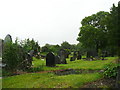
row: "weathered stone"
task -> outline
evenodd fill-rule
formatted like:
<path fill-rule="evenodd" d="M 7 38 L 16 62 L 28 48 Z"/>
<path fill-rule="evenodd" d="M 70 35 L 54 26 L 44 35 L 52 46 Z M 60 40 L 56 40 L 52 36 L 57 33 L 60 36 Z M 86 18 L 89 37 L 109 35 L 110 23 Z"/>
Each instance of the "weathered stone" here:
<path fill-rule="evenodd" d="M 55 66 L 55 57 L 53 53 L 49 52 L 46 56 L 46 66 L 51 66 L 49 67 L 54 66 Z"/>
<path fill-rule="evenodd" d="M 77 60 L 80 60 L 82 57 L 79 51 L 78 50 Z"/>
<path fill-rule="evenodd" d="M 96 57 L 98 56 L 97 52 L 95 50 L 91 50 L 87 52 L 87 58 Z"/>
<path fill-rule="evenodd" d="M 11 35 L 8 34 L 8 36 L 7 34 L 4 40 L 4 43 L 12 42 L 12 38 Z"/>
<path fill-rule="evenodd" d="M 120 66 L 118 69 L 118 72 L 116 80 L 116 86 L 114 87 L 119 88 L 120 88 Z"/>
<path fill-rule="evenodd" d="M 74 50 L 73 56 L 73 60 L 76 60 L 77 56 L 77 52 L 75 51 Z"/>
<path fill-rule="evenodd" d="M 66 57 L 66 55 L 65 50 L 61 49 L 59 53 L 60 59 L 60 63 L 63 64 L 67 64 Z"/>
<path fill-rule="evenodd" d="M 56 64 L 60 64 L 61 62 L 60 61 L 60 57 L 59 56 L 55 56 L 55 62 Z"/>
<path fill-rule="evenodd" d="M 2 57 L 3 47 L 3 41 L 4 40 L 0 39 L 0 57 Z"/>
<path fill-rule="evenodd" d="M 34 50 L 31 50 L 28 54 L 32 57 L 34 54 Z"/>
<path fill-rule="evenodd" d="M 71 56 L 70 61 L 75 61 L 75 59 L 76 58 L 72 57 Z"/>

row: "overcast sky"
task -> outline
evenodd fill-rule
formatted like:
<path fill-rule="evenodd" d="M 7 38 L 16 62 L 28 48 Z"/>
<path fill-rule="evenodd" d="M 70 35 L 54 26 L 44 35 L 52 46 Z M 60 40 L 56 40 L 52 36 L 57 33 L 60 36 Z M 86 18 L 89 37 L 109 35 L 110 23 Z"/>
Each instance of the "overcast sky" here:
<path fill-rule="evenodd" d="M 4 39 L 7 34 L 9 34 L 12 36 L 13 40 L 14 41 L 17 36 L 20 40 L 24 40 L 26 38 L 30 38 L 30 39 L 34 38 L 35 40 L 39 42 L 40 46 L 42 46 L 46 44 L 46 43 L 53 44 L 58 44 L 60 45 L 63 41 L 67 41 L 71 44 L 74 44 L 79 43 L 76 40 L 78 36 L 79 30 L 80 32 L 79 28 L 81 25 L 80 23 L 82 19 L 86 16 L 97 13 L 99 11 L 110 11 L 110 7 L 111 8 L 113 3 L 117 4 L 119 0 L 0 0 L 0 38 Z"/>

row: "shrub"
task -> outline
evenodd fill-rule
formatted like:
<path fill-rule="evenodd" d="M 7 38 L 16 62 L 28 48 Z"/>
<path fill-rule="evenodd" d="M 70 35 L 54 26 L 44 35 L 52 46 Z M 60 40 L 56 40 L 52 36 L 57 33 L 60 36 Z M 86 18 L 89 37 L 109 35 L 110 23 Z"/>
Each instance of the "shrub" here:
<path fill-rule="evenodd" d="M 118 68 L 119 66 L 120 68 L 120 64 L 115 64 L 111 63 L 111 64 L 106 65 L 104 69 L 104 74 L 103 72 L 104 77 L 111 78 L 115 78 L 117 76 L 118 70 L 117 72 Z"/>
<path fill-rule="evenodd" d="M 20 50 L 19 45 L 18 45 L 15 43 L 7 43 L 4 45 L 3 58 L 3 63 L 5 63 L 6 64 L 5 69 L 7 70 L 14 71 L 18 69 L 18 65 L 23 61 L 23 58 L 21 54 L 20 55 Z"/>

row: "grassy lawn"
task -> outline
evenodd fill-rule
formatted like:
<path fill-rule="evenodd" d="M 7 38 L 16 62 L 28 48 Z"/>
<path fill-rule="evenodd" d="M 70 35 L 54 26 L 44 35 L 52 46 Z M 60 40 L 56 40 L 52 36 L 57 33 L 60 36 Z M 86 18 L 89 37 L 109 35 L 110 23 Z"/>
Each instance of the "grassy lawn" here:
<path fill-rule="evenodd" d="M 102 77 L 101 75 L 97 73 L 89 74 L 79 74 L 75 75 L 77 74 L 68 75 L 58 76 L 52 73 L 33 73 L 29 74 L 25 74 L 21 75 L 13 76 L 6 78 L 3 79 L 3 88 L 68 88 L 70 87 L 77 88 L 88 82 L 94 81 Z"/>
<path fill-rule="evenodd" d="M 118 58 L 116 57 L 107 57 L 106 59 L 108 60 L 102 60 L 90 61 L 86 61 L 82 60 L 70 61 L 68 58 L 67 61 L 68 64 L 59 64 L 55 65 L 58 67 L 46 67 L 45 64 L 46 63 L 44 59 L 44 61 L 42 60 L 41 60 L 34 58 L 33 65 L 33 67 L 40 67 L 41 72 L 42 71 L 55 70 L 68 69 L 68 68 L 75 69 L 92 69 L 92 70 L 96 69 L 100 69 L 104 68 L 105 65 L 114 61 L 116 61 L 114 60 Z"/>
<path fill-rule="evenodd" d="M 85 84 L 90 82 L 95 81 L 103 77 L 102 74 L 98 73 L 90 73 L 84 74 L 86 73 L 80 74 L 74 74 L 64 75 L 60 76 L 53 73 L 54 72 L 49 73 L 45 72 L 47 73 L 29 73 L 20 75 L 12 76 L 4 78 L 3 78 L 2 82 L 3 88 L 78 88 Z M 46 71 L 50 70 L 54 70 L 69 69 L 67 68 L 74 69 L 83 69 L 90 70 L 90 69 L 94 70 L 103 69 L 105 65 L 115 61 L 116 58 L 117 60 L 117 57 L 108 57 L 107 60 L 103 60 L 89 61 L 80 60 L 72 61 L 72 62 L 67 59 L 67 63 L 69 64 L 59 64 L 55 65 L 58 67 L 46 67 L 45 64 L 45 60 L 42 60 L 34 58 L 33 65 L 33 67 L 41 67 L 41 69 L 39 70 Z"/>

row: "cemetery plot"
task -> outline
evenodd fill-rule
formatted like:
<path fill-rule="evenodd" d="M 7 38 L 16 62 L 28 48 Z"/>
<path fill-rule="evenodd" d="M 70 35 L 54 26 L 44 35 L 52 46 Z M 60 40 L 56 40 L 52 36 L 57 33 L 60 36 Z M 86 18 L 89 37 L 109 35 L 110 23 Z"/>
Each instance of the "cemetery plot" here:
<path fill-rule="evenodd" d="M 100 70 L 103 69 L 103 68 L 105 65 L 115 61 L 115 59 L 118 57 L 110 57 L 106 60 L 88 61 L 80 60 L 72 61 L 74 62 L 69 61 L 69 58 L 66 59 L 68 64 L 56 64 L 56 67 L 50 67 L 46 66 L 46 62 L 45 60 L 41 60 L 39 59 L 33 58 L 33 64 L 35 68 L 39 67 L 40 65 L 44 65 L 40 67 L 43 69 L 40 72 L 39 70 L 34 73 L 29 73 L 8 77 L 3 78 L 3 88 L 78 88 L 82 87 L 86 84 L 103 78 L 103 76 Z M 23 80 L 25 81 L 21 83 L 21 80 Z"/>

